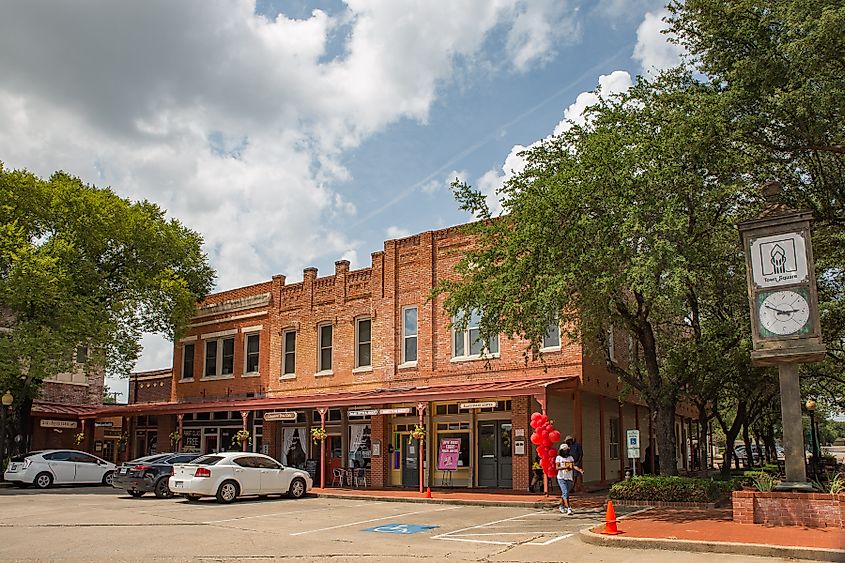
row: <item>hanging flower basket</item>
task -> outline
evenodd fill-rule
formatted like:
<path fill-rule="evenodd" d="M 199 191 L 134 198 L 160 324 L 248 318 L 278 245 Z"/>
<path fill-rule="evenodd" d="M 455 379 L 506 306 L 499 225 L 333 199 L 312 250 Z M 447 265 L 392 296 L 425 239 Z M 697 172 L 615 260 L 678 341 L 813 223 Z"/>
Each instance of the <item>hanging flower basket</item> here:
<path fill-rule="evenodd" d="M 312 437 L 315 444 L 321 441 L 326 439 L 327 435 L 325 429 L 321 428 L 312 428 L 311 433 Z"/>
<path fill-rule="evenodd" d="M 169 437 L 171 444 L 175 445 L 176 444 L 181 440 L 181 435 L 178 431 L 174 431 L 169 434 Z"/>
<path fill-rule="evenodd" d="M 85 436 L 84 432 L 80 432 L 75 435 L 75 444 L 76 446 L 80 446 L 84 440 Z"/>
<path fill-rule="evenodd" d="M 251 445 L 251 439 L 249 431 L 241 429 L 235 434 L 232 439 L 232 446 L 240 446 L 244 444 Z"/>
<path fill-rule="evenodd" d="M 416 440 L 423 441 L 426 435 L 425 426 L 415 425 L 414 429 L 411 433 L 411 437 L 409 441 Z"/>

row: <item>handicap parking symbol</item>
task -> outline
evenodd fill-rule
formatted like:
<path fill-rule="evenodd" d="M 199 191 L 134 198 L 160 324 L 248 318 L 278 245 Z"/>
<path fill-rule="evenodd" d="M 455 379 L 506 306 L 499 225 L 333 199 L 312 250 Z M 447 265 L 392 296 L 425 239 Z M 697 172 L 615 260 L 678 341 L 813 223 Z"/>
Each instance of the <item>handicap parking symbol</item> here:
<path fill-rule="evenodd" d="M 439 526 L 428 526 L 408 524 L 395 524 L 391 523 L 365 529 L 363 531 L 394 534 L 414 534 L 420 532 L 436 528 Z"/>

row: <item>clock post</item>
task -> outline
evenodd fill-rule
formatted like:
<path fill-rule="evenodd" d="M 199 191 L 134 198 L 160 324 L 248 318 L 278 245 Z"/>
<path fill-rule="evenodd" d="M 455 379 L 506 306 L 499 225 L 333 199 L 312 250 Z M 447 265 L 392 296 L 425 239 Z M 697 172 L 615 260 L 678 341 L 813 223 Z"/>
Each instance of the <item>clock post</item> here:
<path fill-rule="evenodd" d="M 764 186 L 763 192 L 768 204 L 761 217 L 738 224 L 746 259 L 749 301 L 751 312 L 753 350 L 751 354 L 752 364 L 759 366 L 778 366 L 784 442 L 786 479 L 779 488 L 794 489 L 810 489 L 806 476 L 798 364 L 819 361 L 824 358 L 825 350 L 821 335 L 811 241 L 812 212 L 790 210 L 780 202 L 781 185 L 774 181 Z"/>

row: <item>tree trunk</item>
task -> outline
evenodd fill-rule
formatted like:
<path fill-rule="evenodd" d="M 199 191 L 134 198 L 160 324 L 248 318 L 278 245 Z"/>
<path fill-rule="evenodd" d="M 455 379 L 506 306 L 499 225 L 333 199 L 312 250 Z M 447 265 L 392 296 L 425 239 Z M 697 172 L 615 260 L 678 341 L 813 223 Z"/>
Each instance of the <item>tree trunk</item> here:
<path fill-rule="evenodd" d="M 700 470 L 706 470 L 709 468 L 708 459 L 708 437 L 707 433 L 709 420 L 706 416 L 706 413 L 700 412 L 699 415 L 699 435 L 698 440 L 699 456 Z"/>
<path fill-rule="evenodd" d="M 744 423 L 742 427 L 743 443 L 744 441 L 745 447 L 746 459 L 747 467 L 751 468 L 754 467 L 752 444 L 749 431 L 748 424 Z"/>
<path fill-rule="evenodd" d="M 726 477 L 730 475 L 731 467 L 731 462 L 734 457 L 734 443 L 746 418 L 747 404 L 744 400 L 737 405 L 737 411 L 733 422 L 729 428 L 717 410 L 716 417 L 726 437 L 725 451 L 721 468 L 721 474 Z"/>
<path fill-rule="evenodd" d="M 656 438 L 658 450 L 660 456 L 659 467 L 659 474 L 666 476 L 678 475 L 676 455 L 675 430 L 675 405 L 664 405 L 657 408 L 656 413 Z"/>

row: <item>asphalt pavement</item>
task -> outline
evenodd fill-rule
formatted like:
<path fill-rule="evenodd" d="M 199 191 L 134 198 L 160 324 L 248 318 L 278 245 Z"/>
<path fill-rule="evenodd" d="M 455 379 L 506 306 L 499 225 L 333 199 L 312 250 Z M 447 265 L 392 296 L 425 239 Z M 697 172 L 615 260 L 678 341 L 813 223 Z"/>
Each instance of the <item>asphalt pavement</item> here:
<path fill-rule="evenodd" d="M 654 550 L 631 550 L 588 545 L 579 540 L 578 531 L 598 525 L 604 516 L 599 509 L 584 510 L 570 517 L 553 510 L 518 507 L 466 506 L 312 497 L 296 500 L 284 498 L 246 499 L 223 506 L 209 499 L 194 503 L 181 499 L 132 498 L 114 489 L 86 487 L 39 490 L 0 489 L 0 560 L 9 561 L 231 561 L 296 559 L 303 561 L 447 561 L 640 561 L 677 563 L 678 553 Z M 683 553 L 683 561 L 712 563 L 712 555 Z M 763 561 L 759 558 L 719 555 L 720 561 Z"/>

